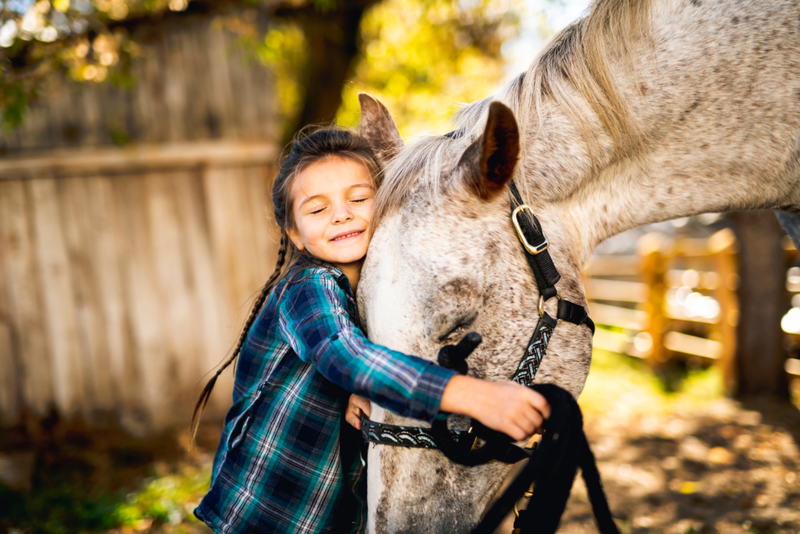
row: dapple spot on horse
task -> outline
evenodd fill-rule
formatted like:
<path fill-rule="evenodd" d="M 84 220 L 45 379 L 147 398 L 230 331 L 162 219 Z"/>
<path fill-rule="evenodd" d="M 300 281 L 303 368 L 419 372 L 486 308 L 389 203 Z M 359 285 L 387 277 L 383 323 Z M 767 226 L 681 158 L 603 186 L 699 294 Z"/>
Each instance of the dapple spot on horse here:
<path fill-rule="evenodd" d="M 472 375 L 497 380 L 510 378 L 537 320 L 538 293 L 509 219 L 510 200 L 504 185 L 513 177 L 526 203 L 534 209 L 550 242 L 550 252 L 562 278 L 557 287 L 566 299 L 586 305 L 580 273 L 597 244 L 615 234 L 644 224 L 703 213 L 747 209 L 780 209 L 779 218 L 796 243 L 800 243 L 800 24 L 800 6 L 790 1 L 597 0 L 586 16 L 557 35 L 529 68 L 494 97 L 468 105 L 457 114 L 457 135 L 428 137 L 404 147 L 386 108 L 362 94 L 362 130 L 384 157 L 388 170 L 378 193 L 375 231 L 359 287 L 360 309 L 370 337 L 380 343 L 433 360 L 442 345 L 473 329 L 485 339 L 469 360 Z M 492 464 L 467 469 L 447 462 L 435 451 L 370 446 L 369 481 L 370 529 L 375 532 L 469 532 L 507 473 L 507 466 Z M 585 328 L 563 323 L 554 335 L 535 380 L 556 383 L 577 397 L 583 388 L 591 359 L 591 336 Z M 372 419 L 394 424 L 421 425 L 374 407 Z M 512 128 L 503 109 L 489 105 L 493 99 L 504 103 L 519 125 Z M 517 138 L 519 161 L 510 149 Z"/>

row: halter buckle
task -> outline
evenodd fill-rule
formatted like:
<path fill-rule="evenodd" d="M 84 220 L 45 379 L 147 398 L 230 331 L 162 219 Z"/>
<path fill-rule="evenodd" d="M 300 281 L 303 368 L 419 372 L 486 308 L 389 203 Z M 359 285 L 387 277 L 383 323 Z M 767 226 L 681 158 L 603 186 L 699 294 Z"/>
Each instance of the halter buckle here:
<path fill-rule="evenodd" d="M 513 210 L 511 218 L 519 239 L 525 249 L 532 255 L 537 255 L 543 252 L 549 248 L 549 241 L 543 232 L 544 241 L 542 244 L 534 246 L 528 242 L 522 230 L 517 217 L 520 211 L 528 210 L 534 218 L 535 214 L 532 208 L 525 204 L 522 204 Z"/>
<path fill-rule="evenodd" d="M 543 317 L 545 313 L 544 306 L 545 301 L 543 295 L 540 294 L 538 303 L 538 307 L 539 317 Z M 556 297 L 560 302 L 563 298 L 560 292 L 557 292 Z M 557 325 L 561 323 L 562 319 L 557 319 Z"/>

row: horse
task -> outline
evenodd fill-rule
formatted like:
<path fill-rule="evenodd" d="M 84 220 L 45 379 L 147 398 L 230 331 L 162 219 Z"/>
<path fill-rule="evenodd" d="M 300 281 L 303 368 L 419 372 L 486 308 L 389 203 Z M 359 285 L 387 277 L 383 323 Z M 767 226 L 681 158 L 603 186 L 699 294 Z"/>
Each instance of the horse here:
<path fill-rule="evenodd" d="M 513 374 L 537 320 L 538 292 L 510 220 L 509 182 L 513 179 L 525 203 L 533 209 L 549 240 L 549 251 L 562 277 L 557 287 L 562 298 L 587 305 L 580 274 L 598 243 L 625 230 L 660 221 L 705 213 L 753 209 L 777 209 L 788 233 L 800 244 L 800 4 L 795 0 L 595 0 L 584 16 L 557 34 L 525 71 L 492 97 L 466 105 L 456 113 L 454 133 L 424 137 L 406 147 L 388 110 L 370 95 L 360 94 L 361 130 L 385 165 L 385 176 L 377 191 L 373 235 L 357 293 L 363 323 L 371 340 L 433 361 L 440 348 L 476 330 L 484 340 L 468 360 L 471 375 L 491 380 L 506 380 Z M 370 445 L 368 461 L 368 527 L 370 532 L 469 532 L 511 469 L 501 462 L 466 468 L 448 461 L 438 451 Z M 577 398 L 583 389 L 590 365 L 592 344 L 590 329 L 565 322 L 557 327 L 535 381 L 558 384 Z M 372 405 L 373 419 L 383 423 L 426 426 Z M 542 304 L 553 315 L 557 297 Z"/>

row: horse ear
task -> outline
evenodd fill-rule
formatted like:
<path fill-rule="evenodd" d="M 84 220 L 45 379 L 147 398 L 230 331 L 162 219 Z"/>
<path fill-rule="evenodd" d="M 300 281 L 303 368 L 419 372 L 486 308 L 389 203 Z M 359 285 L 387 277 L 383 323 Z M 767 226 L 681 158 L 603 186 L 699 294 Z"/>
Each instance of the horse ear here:
<path fill-rule="evenodd" d="M 360 135 L 369 142 L 379 159 L 384 163 L 392 159 L 403 146 L 403 142 L 396 125 L 386 107 L 376 99 L 367 93 L 359 93 L 358 97 L 361 109 L 360 126 Z"/>
<path fill-rule="evenodd" d="M 463 167 L 466 185 L 483 200 L 488 201 L 496 197 L 513 176 L 519 156 L 520 148 L 518 126 L 512 111 L 505 104 L 495 101 L 490 104 L 487 121 L 483 134 L 466 149 L 457 166 Z"/>

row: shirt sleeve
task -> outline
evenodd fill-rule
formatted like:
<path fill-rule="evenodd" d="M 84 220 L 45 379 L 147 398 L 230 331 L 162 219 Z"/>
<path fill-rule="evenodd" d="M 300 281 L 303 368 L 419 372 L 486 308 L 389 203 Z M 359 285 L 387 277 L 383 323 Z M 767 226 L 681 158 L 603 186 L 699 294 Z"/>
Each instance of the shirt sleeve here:
<path fill-rule="evenodd" d="M 370 341 L 351 319 L 346 308 L 346 295 L 331 276 L 309 269 L 302 280 L 288 283 L 279 303 L 281 335 L 303 361 L 310 363 L 327 379 L 345 389 L 367 398 L 401 415 L 428 421 L 432 421 L 438 413 L 444 389 L 455 372 L 417 357 L 394 351 Z"/>

